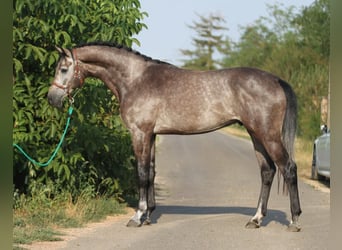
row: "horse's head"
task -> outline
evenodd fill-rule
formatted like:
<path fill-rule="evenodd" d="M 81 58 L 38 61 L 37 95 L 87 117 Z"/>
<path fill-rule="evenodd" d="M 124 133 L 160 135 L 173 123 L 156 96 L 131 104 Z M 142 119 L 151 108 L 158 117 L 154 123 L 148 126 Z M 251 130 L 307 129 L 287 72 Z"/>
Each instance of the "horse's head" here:
<path fill-rule="evenodd" d="M 76 55 L 76 51 L 74 50 L 72 51 L 64 48 L 60 48 L 56 47 L 60 54 L 60 58 L 57 65 L 55 72 L 55 76 L 52 82 L 48 92 L 48 100 L 51 105 L 59 108 L 63 106 L 62 105 L 64 98 L 67 97 L 72 100 L 71 94 L 74 89 L 82 86 L 83 82 L 83 77 L 81 73 Z"/>

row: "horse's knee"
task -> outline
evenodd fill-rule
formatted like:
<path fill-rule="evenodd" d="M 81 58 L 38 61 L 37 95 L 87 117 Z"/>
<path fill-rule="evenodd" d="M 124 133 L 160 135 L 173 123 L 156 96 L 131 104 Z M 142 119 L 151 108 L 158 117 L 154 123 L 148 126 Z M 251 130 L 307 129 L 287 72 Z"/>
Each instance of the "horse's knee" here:
<path fill-rule="evenodd" d="M 148 165 L 140 164 L 138 162 L 138 182 L 140 187 L 147 187 L 147 186 L 149 182 L 149 167 Z"/>

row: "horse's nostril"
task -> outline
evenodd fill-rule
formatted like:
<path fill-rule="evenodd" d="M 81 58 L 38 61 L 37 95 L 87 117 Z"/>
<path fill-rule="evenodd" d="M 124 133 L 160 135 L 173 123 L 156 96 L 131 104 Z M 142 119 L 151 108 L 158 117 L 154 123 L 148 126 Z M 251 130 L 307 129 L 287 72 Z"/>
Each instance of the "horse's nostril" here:
<path fill-rule="evenodd" d="M 63 90 L 52 87 L 51 87 L 47 95 L 48 103 L 53 106 L 59 108 L 61 108 L 63 105 L 62 101 L 63 101 L 65 94 L 65 92 Z"/>

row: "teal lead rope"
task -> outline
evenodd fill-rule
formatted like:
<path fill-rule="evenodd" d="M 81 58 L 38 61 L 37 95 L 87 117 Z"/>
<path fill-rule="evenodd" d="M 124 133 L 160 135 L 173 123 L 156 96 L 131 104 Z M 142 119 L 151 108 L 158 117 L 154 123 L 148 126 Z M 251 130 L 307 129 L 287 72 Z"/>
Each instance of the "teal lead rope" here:
<path fill-rule="evenodd" d="M 19 150 L 26 158 L 34 164 L 40 166 L 40 167 L 44 167 L 48 166 L 55 157 L 63 142 L 68 128 L 70 123 L 71 115 L 73 111 L 73 107 L 71 106 L 70 105 L 68 112 L 68 116 L 65 128 L 62 136 L 57 146 L 52 154 L 50 158 L 46 163 L 42 163 L 38 162 L 30 157 L 19 145 L 15 144 L 12 145 Z"/>

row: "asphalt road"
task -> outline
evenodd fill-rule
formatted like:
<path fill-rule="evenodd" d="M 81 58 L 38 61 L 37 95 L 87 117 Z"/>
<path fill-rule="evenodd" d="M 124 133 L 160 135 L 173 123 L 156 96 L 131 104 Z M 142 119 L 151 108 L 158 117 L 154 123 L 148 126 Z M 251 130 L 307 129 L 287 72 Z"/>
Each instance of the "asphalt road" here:
<path fill-rule="evenodd" d="M 277 177 L 275 179 L 270 197 L 268 215 L 264 219 L 260 229 L 245 229 L 245 224 L 255 214 L 260 187 L 260 179 L 258 167 L 250 141 L 224 135 L 218 132 L 208 134 L 185 136 L 159 136 L 156 159 L 157 171 L 157 208 L 154 213 L 152 225 L 139 228 L 129 228 L 125 226 L 132 213 L 110 224 L 84 234 L 77 238 L 67 242 L 65 249 L 102 249 L 160 249 L 164 250 L 173 249 L 263 249 L 311 249 L 327 249 L 329 229 L 330 194 L 321 192 L 302 182 L 298 183 L 303 213 L 300 219 L 302 231 L 298 233 L 293 233 L 285 231 L 290 219 L 289 197 L 277 192 Z"/>

